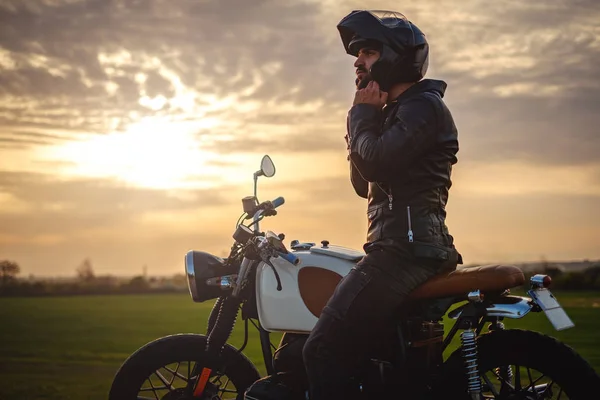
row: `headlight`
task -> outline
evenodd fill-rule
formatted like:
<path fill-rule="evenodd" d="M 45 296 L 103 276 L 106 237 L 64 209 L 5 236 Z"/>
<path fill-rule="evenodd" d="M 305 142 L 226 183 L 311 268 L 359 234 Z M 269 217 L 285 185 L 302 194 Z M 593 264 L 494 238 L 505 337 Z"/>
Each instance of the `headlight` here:
<path fill-rule="evenodd" d="M 185 257 L 185 267 L 186 273 L 189 292 L 194 302 L 199 301 L 198 298 L 197 288 L 195 279 L 196 279 L 195 275 L 194 260 L 194 251 L 189 251 Z"/>
<path fill-rule="evenodd" d="M 217 298 L 223 294 L 224 290 L 221 284 L 215 284 L 215 278 L 223 277 L 237 273 L 237 267 L 233 266 L 225 266 L 223 259 L 205 252 L 191 250 L 186 253 L 185 258 L 185 269 L 189 292 L 194 302 L 201 302 L 212 299 Z"/>

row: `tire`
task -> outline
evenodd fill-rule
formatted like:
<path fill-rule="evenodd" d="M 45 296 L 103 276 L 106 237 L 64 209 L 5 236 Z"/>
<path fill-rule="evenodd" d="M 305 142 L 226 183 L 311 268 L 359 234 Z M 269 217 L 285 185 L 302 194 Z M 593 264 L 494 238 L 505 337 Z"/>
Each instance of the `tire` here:
<path fill-rule="evenodd" d="M 130 356 L 122 365 L 116 374 L 109 393 L 109 400 L 137 400 L 140 389 L 156 371 L 171 364 L 188 361 L 197 362 L 203 367 L 215 368 L 219 361 L 226 366 L 224 375 L 233 383 L 237 392 L 237 399 L 243 399 L 244 393 L 249 386 L 260 378 L 260 374 L 250 360 L 231 345 L 226 344 L 221 353 L 221 360 L 208 360 L 205 352 L 206 336 L 194 334 L 175 334 L 158 339 L 143 346 Z M 180 395 L 168 395 L 164 398 L 185 398 Z M 148 392 L 147 397 L 155 398 L 155 394 Z"/>
<path fill-rule="evenodd" d="M 480 377 L 486 372 L 502 366 L 516 366 L 527 367 L 538 371 L 555 382 L 571 400 L 588 399 L 600 389 L 600 378 L 591 365 L 570 347 L 553 338 L 534 331 L 514 330 L 495 331 L 481 335 L 477 340 L 478 361 Z M 438 393 L 453 399 L 471 399 L 467 394 L 467 383 L 463 358 L 460 348 L 451 355 L 443 366 L 444 378 Z M 528 382 L 526 376 L 524 380 Z"/>

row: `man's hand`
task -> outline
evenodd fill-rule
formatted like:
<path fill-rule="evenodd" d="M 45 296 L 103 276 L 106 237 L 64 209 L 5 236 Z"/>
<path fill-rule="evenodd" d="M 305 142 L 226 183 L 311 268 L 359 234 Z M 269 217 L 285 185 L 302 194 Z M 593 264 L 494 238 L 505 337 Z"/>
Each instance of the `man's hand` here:
<path fill-rule="evenodd" d="M 379 108 L 383 108 L 387 101 L 388 93 L 386 92 L 380 91 L 378 83 L 374 81 L 370 81 L 364 89 L 360 89 L 356 91 L 354 100 L 353 105 L 364 103 L 373 105 Z"/>

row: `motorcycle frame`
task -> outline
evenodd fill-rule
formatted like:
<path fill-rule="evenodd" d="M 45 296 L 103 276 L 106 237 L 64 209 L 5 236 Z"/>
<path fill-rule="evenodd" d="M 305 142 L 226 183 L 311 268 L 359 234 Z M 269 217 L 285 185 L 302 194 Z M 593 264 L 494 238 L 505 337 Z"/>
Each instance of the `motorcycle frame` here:
<path fill-rule="evenodd" d="M 519 319 L 523 317 L 531 311 L 538 312 L 542 310 L 531 298 L 511 295 L 509 289 L 501 293 L 490 293 L 482 294 L 478 291 L 471 292 L 466 296 L 450 297 L 424 300 L 420 304 L 421 309 L 412 312 L 404 318 L 398 321 L 398 339 L 401 344 L 402 353 L 399 360 L 406 361 L 406 348 L 408 344 L 404 337 L 405 333 L 401 327 L 402 322 L 418 317 L 424 321 L 440 322 L 446 313 L 449 319 L 456 319 L 455 323 L 444 337 L 441 351 L 444 352 L 459 331 L 466 331 L 473 330 L 478 337 L 488 323 L 489 331 L 504 329 L 502 322 L 504 318 Z M 274 346 L 271 342 L 271 333 L 261 326 L 257 315 L 247 315 L 248 311 L 242 305 L 241 309 L 245 327 L 244 341 L 238 352 L 243 352 L 248 343 L 249 321 L 258 330 L 263 359 L 267 375 L 271 375 L 275 373 L 273 362 L 273 350 Z M 442 364 L 432 369 L 432 380 L 437 377 Z M 250 298 L 246 303 L 251 302 L 253 307 L 256 307 L 255 298 Z M 448 312 L 451 307 L 466 300 L 465 303 Z M 461 350 L 460 345 L 457 351 Z"/>
<path fill-rule="evenodd" d="M 258 330 L 262 353 L 267 375 L 270 375 L 274 373 L 273 356 L 271 339 L 270 332 L 266 330 L 260 325 L 260 321 L 254 322 L 252 318 L 248 317 L 243 317 L 244 322 L 245 326 L 244 341 L 242 345 L 238 350 L 239 353 L 243 352 L 246 347 L 248 343 L 249 335 L 248 336 L 249 328 L 248 322 L 250 321 L 257 330 Z"/>
<path fill-rule="evenodd" d="M 476 361 L 476 338 L 480 334 L 487 322 L 489 331 L 505 329 L 501 321 L 505 318 L 522 318 L 531 311 L 543 311 L 533 298 L 509 295 L 510 291 L 481 293 L 478 289 L 466 295 L 441 298 L 417 300 L 409 299 L 402 316 L 397 317 L 397 332 L 399 343 L 399 352 L 394 354 L 397 368 L 406 365 L 408 353 L 407 349 L 410 345 L 405 337 L 406 330 L 402 326 L 403 322 L 413 320 L 440 322 L 446 314 L 448 318 L 457 320 L 448 333 L 442 336 L 441 354 L 435 364 L 425 366 L 426 370 L 421 372 L 421 376 L 426 375 L 425 387 L 434 388 L 442 375 L 444 363 L 443 354 L 460 329 L 461 343 L 457 350 L 462 352 L 465 361 L 470 361 L 470 366 L 464 366 L 464 372 L 470 381 L 479 374 Z M 271 333 L 261 326 L 257 308 L 256 289 L 256 280 L 251 278 L 243 290 L 236 295 L 241 297 L 238 312 L 242 312 L 242 318 L 245 322 L 245 336 L 243 344 L 238 350 L 239 354 L 244 351 L 249 339 L 249 321 L 253 324 L 259 333 L 263 360 L 267 374 L 272 376 L 275 372 L 272 348 L 276 348 L 271 342 Z M 194 374 L 197 378 L 189 381 L 190 394 L 199 376 L 197 369 L 198 363 L 194 368 Z M 249 267 L 250 271 L 249 277 L 254 277 L 259 261 L 255 260 Z M 231 296 L 235 293 L 231 287 L 225 290 L 220 298 Z M 475 396 L 479 391 L 479 387 L 469 389 Z M 213 313 L 218 311 L 214 306 L 208 321 L 213 320 Z M 459 305 L 449 312 L 451 307 Z M 381 364 L 390 364 L 381 360 Z"/>

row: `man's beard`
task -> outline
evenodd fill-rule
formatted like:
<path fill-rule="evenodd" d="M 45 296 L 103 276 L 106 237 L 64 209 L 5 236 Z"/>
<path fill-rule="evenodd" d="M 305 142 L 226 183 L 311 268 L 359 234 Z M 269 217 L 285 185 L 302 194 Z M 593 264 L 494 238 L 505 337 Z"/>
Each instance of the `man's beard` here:
<path fill-rule="evenodd" d="M 357 89 L 358 90 L 366 88 L 369 82 L 373 80 L 372 77 L 369 73 L 367 73 L 363 75 L 362 78 L 356 78 L 355 82 Z"/>

